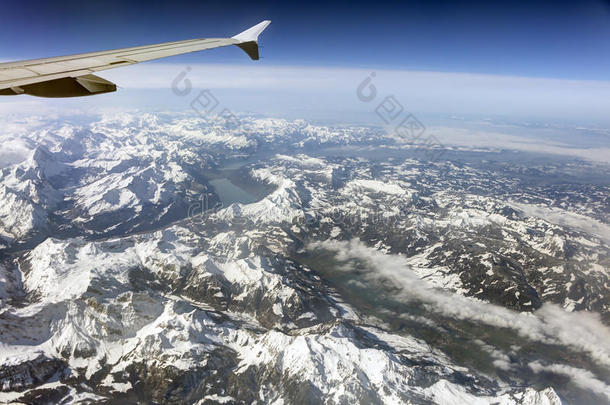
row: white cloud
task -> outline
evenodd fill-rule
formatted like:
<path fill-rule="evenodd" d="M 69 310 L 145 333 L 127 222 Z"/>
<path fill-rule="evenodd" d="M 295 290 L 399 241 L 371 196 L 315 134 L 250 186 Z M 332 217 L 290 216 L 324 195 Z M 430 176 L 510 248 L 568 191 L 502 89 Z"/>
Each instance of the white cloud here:
<path fill-rule="evenodd" d="M 498 327 L 512 329 L 525 338 L 535 341 L 567 345 L 576 350 L 588 353 L 592 359 L 605 366 L 610 366 L 610 348 L 607 344 L 610 340 L 610 330 L 602 324 L 598 314 L 587 312 L 569 313 L 555 305 L 546 304 L 533 314 L 516 312 L 502 307 L 433 288 L 413 272 L 403 256 L 386 254 L 368 247 L 358 240 L 344 241 L 329 240 L 312 244 L 310 248 L 322 248 L 336 252 L 338 260 L 346 262 L 346 270 L 350 270 L 349 259 L 357 259 L 371 266 L 365 276 L 372 281 L 383 279 L 389 279 L 401 288 L 395 296 L 405 301 L 416 300 L 426 304 L 430 310 L 454 318 L 474 321 Z"/>
<path fill-rule="evenodd" d="M 595 236 L 599 238 L 610 246 L 610 226 L 602 222 L 590 217 L 575 213 L 556 207 L 550 207 L 539 205 L 527 204 L 516 202 L 511 202 L 510 205 L 519 210 L 523 211 L 526 215 L 539 218 L 558 225 L 572 228 Z M 607 156 L 610 156 L 610 150 Z"/>
<path fill-rule="evenodd" d="M 499 115 L 514 117 L 533 117 L 577 120 L 581 121 L 596 120 L 609 123 L 607 101 L 610 97 L 610 81 L 571 80 L 462 73 L 310 66 L 273 66 L 258 62 L 250 62 L 242 64 L 191 64 L 187 77 L 195 88 L 206 88 L 231 91 L 236 91 L 235 97 L 257 97 L 247 110 L 265 109 L 265 103 L 288 108 L 316 108 L 329 111 L 347 110 L 372 112 L 378 103 L 387 95 L 394 95 L 408 111 L 420 113 Z M 163 63 L 147 63 L 100 72 L 100 75 L 118 84 L 124 90 L 164 90 L 164 102 L 176 103 L 174 98 L 167 98 L 174 79 L 188 67 L 184 64 Z M 375 70 L 376 74 L 372 82 L 378 91 L 378 97 L 369 103 L 364 103 L 356 97 L 357 86 Z M 113 100 L 118 103 L 120 99 L 115 95 Z"/>
<path fill-rule="evenodd" d="M 190 65 L 191 70 L 186 77 L 198 88 L 226 89 L 237 89 L 243 92 L 264 90 L 268 92 L 285 92 L 297 97 L 304 94 L 314 94 L 323 106 L 333 109 L 371 109 L 386 96 L 392 94 L 410 111 L 452 114 L 499 114 L 509 116 L 534 116 L 559 118 L 598 119 L 608 122 L 607 111 L 607 101 L 610 97 L 610 82 L 602 81 L 566 80 L 479 74 L 392 70 L 376 70 L 372 83 L 378 89 L 378 98 L 367 105 L 356 98 L 356 87 L 375 69 L 290 66 L 271 66 L 260 63 L 240 65 Z M 127 88 L 169 89 L 174 79 L 185 69 L 186 65 L 159 63 L 139 65 L 103 72 L 105 77 Z"/>
<path fill-rule="evenodd" d="M 572 137 L 573 144 L 545 139 L 536 138 L 537 130 L 523 130 L 528 136 L 520 136 L 501 132 L 501 130 L 486 130 L 435 126 L 428 128 L 428 133 L 433 134 L 443 145 L 460 146 L 471 148 L 503 149 L 568 156 L 574 157 L 595 162 L 610 163 L 610 147 L 582 147 L 586 142 L 584 135 Z"/>
<path fill-rule="evenodd" d="M 602 396 L 604 396 L 610 400 L 610 387 L 602 381 L 598 379 L 589 371 L 565 365 L 559 364 L 544 365 L 537 361 L 529 363 L 529 366 L 535 373 L 546 372 L 562 375 L 570 378 L 573 383 L 583 389 L 588 390 Z"/>

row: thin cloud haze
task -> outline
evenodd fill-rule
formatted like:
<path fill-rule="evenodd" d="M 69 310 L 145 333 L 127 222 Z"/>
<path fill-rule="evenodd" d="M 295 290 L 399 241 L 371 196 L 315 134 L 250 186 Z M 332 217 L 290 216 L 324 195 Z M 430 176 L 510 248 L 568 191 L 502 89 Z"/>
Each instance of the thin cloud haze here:
<path fill-rule="evenodd" d="M 372 69 L 255 65 L 188 65 L 191 69 L 187 77 L 195 88 L 226 89 L 239 89 L 244 92 L 265 90 L 289 102 L 298 94 L 308 100 L 311 95 L 327 109 L 371 109 L 376 106 L 362 105 L 356 97 L 356 87 L 374 71 L 375 77 L 372 83 L 379 91 L 380 99 L 388 95 L 393 95 L 410 110 L 419 112 L 453 114 L 504 115 L 578 120 L 582 121 L 597 120 L 608 122 L 607 101 L 610 97 L 610 81 L 567 80 L 480 74 L 397 70 L 378 70 Z M 128 89 L 169 89 L 174 79 L 186 69 L 187 65 L 155 63 L 130 67 L 106 72 L 105 77 Z"/>

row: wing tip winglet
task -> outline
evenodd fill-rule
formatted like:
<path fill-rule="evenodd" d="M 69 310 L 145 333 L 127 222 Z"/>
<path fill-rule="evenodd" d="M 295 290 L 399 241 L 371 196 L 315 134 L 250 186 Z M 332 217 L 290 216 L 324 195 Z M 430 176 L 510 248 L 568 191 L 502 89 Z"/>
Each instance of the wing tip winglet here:
<path fill-rule="evenodd" d="M 239 41 L 236 45 L 248 54 L 252 60 L 259 60 L 259 55 L 258 38 L 262 31 L 272 22 L 269 20 L 265 20 L 254 26 L 232 37 L 232 39 Z"/>
<path fill-rule="evenodd" d="M 258 37 L 262 32 L 271 22 L 270 20 L 264 20 L 258 24 L 232 37 L 232 38 L 237 40 L 241 43 L 250 42 L 258 42 Z"/>

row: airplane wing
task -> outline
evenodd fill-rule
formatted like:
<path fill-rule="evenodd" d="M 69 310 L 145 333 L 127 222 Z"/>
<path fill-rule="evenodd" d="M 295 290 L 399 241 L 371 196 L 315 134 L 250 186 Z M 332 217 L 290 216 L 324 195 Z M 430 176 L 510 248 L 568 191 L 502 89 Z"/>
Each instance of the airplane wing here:
<path fill-rule="evenodd" d="M 0 64 L 0 95 L 16 95 L 25 94 L 42 97 L 73 97 L 93 95 L 116 91 L 116 85 L 93 74 L 95 72 L 171 56 L 231 45 L 236 45 L 246 52 L 253 60 L 259 60 L 258 43 L 258 36 L 269 25 L 271 21 L 264 21 L 231 38 L 215 38 L 197 39 L 153 45 L 51 58 L 5 63 Z"/>

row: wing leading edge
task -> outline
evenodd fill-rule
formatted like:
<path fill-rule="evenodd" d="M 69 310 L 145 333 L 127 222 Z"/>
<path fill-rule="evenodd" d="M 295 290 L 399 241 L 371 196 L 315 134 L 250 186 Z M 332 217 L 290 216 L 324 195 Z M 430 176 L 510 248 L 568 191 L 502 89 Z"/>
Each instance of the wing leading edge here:
<path fill-rule="evenodd" d="M 261 33 L 271 22 L 266 20 L 231 38 L 216 38 L 196 39 L 145 46 L 43 59 L 4 63 L 0 64 L 0 95 L 16 95 L 25 94 L 42 97 L 73 97 L 93 95 L 116 91 L 116 85 L 93 74 L 96 72 L 166 57 L 232 45 L 236 45 L 246 52 L 253 60 L 259 60 L 258 37 Z"/>

